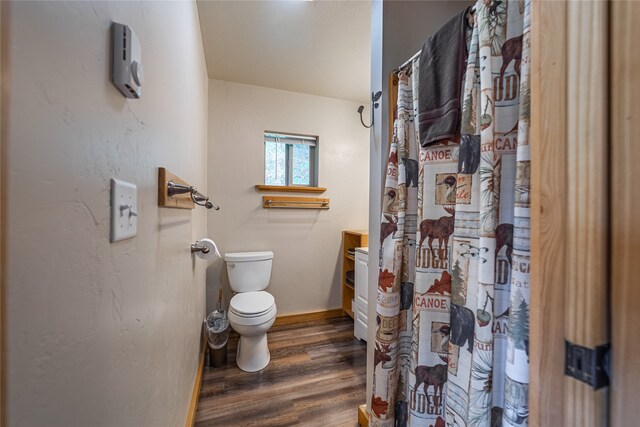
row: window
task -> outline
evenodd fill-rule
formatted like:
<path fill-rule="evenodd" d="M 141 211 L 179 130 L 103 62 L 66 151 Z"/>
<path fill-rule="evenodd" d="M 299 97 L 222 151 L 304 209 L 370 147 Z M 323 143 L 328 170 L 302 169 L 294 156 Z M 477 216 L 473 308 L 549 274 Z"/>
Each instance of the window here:
<path fill-rule="evenodd" d="M 318 137 L 270 132 L 264 132 L 265 160 L 265 185 L 286 186 L 317 186 L 317 165 Z"/>

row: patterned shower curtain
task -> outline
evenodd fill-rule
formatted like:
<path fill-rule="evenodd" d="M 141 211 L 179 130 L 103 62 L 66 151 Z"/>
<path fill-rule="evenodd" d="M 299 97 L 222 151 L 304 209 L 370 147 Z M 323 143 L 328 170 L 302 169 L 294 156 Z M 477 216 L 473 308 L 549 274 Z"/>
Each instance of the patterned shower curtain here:
<path fill-rule="evenodd" d="M 463 84 L 461 138 L 420 147 L 416 117 L 418 109 L 418 60 L 399 74 L 397 117 L 391 143 L 382 207 L 380 268 L 378 287 L 373 389 L 370 416 L 371 426 L 526 426 L 528 413 L 529 271 L 529 149 L 528 145 L 529 101 L 529 0 L 511 1 L 479 0 L 468 35 L 468 59 Z"/>

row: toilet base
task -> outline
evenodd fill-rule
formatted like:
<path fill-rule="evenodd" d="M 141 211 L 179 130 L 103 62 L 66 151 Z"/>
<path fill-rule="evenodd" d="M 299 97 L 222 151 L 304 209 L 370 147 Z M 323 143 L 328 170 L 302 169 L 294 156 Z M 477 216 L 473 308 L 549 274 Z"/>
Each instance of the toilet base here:
<path fill-rule="evenodd" d="M 270 361 L 270 353 L 267 342 L 267 333 L 248 336 L 241 335 L 238 344 L 236 359 L 236 363 L 241 370 L 248 372 L 255 372 L 266 368 Z"/>

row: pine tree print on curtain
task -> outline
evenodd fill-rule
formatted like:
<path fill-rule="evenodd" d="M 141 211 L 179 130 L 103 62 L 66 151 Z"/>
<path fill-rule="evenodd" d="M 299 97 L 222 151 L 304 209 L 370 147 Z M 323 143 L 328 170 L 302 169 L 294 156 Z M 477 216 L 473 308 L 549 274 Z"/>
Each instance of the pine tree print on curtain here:
<path fill-rule="evenodd" d="M 526 425 L 528 417 L 529 350 L 530 258 L 530 154 L 529 137 L 530 91 L 529 81 L 530 73 L 530 1 L 524 3 L 524 22 L 521 60 L 520 65 L 520 105 L 519 116 L 514 211 L 514 220 L 510 307 L 504 403 L 503 410 L 503 426 L 519 426 Z"/>
<path fill-rule="evenodd" d="M 493 426 L 502 424 L 505 401 L 505 370 L 507 363 L 507 330 L 512 321 L 510 311 L 513 253 L 514 215 L 514 195 L 516 191 L 516 152 L 519 121 L 524 1 L 482 1 L 477 1 L 474 26 L 467 64 L 467 77 L 464 94 L 462 132 L 457 181 L 465 184 L 468 192 L 458 191 L 456 199 L 456 224 L 453 238 L 451 328 L 446 408 L 447 424 L 463 426 Z"/>

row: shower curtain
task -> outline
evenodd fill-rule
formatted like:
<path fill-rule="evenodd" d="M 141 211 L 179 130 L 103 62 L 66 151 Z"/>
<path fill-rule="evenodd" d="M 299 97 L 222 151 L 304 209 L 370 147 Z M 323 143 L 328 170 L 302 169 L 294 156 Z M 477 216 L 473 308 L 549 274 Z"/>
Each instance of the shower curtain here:
<path fill-rule="evenodd" d="M 528 135 L 529 99 L 529 0 L 512 1 L 478 0 L 468 36 L 468 58 L 463 83 L 460 137 L 421 147 L 417 128 L 419 60 L 399 72 L 397 116 L 389 155 L 382 211 L 373 388 L 370 405 L 371 426 L 526 426 L 528 413 L 529 271 L 529 158 Z"/>

